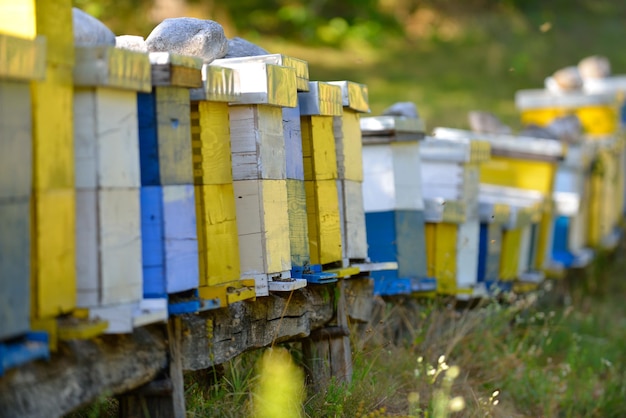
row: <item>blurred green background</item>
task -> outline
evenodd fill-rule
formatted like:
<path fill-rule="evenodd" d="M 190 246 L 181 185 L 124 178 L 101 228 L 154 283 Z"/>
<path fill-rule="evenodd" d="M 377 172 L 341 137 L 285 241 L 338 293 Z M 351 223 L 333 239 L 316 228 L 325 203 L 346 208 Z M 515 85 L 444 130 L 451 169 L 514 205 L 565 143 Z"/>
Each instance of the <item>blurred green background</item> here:
<path fill-rule="evenodd" d="M 222 24 L 228 37 L 241 36 L 273 52 L 288 54 L 309 61 L 311 80 L 350 80 L 368 84 L 372 114 L 378 114 L 386 107 L 398 101 L 413 101 L 430 129 L 437 126 L 467 127 L 467 110 L 490 110 L 516 129 L 520 127 L 514 103 L 515 90 L 527 88 L 541 88 L 545 77 L 561 67 L 575 64 L 584 57 L 597 54 L 610 58 L 615 75 L 626 71 L 626 1 L 618 0 L 331 0 L 235 0 L 219 2 L 211 0 L 130 0 L 123 2 L 108 0 L 75 0 L 75 5 L 106 23 L 117 35 L 132 34 L 146 37 L 161 20 L 168 17 L 190 16 L 214 20 Z"/>

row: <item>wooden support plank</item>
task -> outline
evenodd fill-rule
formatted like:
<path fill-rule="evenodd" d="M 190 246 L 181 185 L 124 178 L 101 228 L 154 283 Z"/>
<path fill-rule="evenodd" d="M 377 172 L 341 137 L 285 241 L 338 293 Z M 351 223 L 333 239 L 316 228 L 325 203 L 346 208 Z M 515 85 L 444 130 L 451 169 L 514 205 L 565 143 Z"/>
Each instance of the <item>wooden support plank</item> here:
<path fill-rule="evenodd" d="M 286 168 L 286 178 L 291 179 L 304 180 L 304 174 L 301 125 L 300 118 L 300 108 L 297 106 L 293 108 L 282 108 L 283 129 L 285 144 Z"/>
<path fill-rule="evenodd" d="M 233 180 L 249 180 L 258 179 L 281 180 L 286 178 L 285 139 L 283 135 L 282 112 L 281 108 L 265 105 L 232 105 L 229 110 L 231 138 Z"/>
<path fill-rule="evenodd" d="M 342 222 L 343 236 L 346 240 L 343 244 L 345 258 L 352 260 L 363 260 L 367 259 L 367 241 L 366 234 L 362 182 L 353 180 L 338 180 L 338 188 L 341 197 L 340 201 L 342 210 L 343 218 Z M 339 189 L 339 182 L 343 183 L 341 189 Z"/>

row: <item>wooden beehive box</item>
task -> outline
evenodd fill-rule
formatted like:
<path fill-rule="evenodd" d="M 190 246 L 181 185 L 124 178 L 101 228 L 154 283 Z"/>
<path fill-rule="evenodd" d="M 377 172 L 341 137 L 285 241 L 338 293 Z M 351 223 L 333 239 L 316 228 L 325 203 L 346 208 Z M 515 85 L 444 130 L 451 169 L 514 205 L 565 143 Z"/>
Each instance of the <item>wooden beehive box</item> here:
<path fill-rule="evenodd" d="M 240 95 L 239 72 L 234 69 L 204 64 L 202 69 L 203 87 L 191 91 L 191 122 L 195 196 L 200 269 L 199 296 L 205 301 L 214 301 L 213 307 L 223 307 L 240 300 L 255 298 L 255 289 L 254 280 L 241 278 L 238 233 L 232 171 L 231 142 L 229 120 L 229 102 L 236 102 Z"/>
<path fill-rule="evenodd" d="M 504 282 L 500 280 L 500 270 L 502 251 L 504 225 L 510 221 L 511 213 L 511 209 L 509 205 L 502 203 L 496 203 L 487 199 L 482 199 L 479 193 L 479 207 L 480 229 L 478 270 L 478 282 L 484 282 L 488 292 L 492 293 L 498 291 L 508 291 L 512 290 L 512 286 L 507 286 Z"/>
<path fill-rule="evenodd" d="M 44 38 L 26 39 L 2 34 L 3 29 L 0 25 L 0 232 L 0 310 L 0 376 L 7 369 L 37 358 L 47 358 L 49 354 L 47 341 L 37 341 L 34 335 L 30 334 L 31 292 L 31 213 L 33 162 L 32 106 L 29 82 L 44 78 L 46 49 Z"/>
<path fill-rule="evenodd" d="M 419 152 L 420 141 L 425 137 L 423 120 L 389 116 L 363 117 L 360 122 L 363 145 L 363 195 L 368 247 L 368 256 L 373 263 L 396 263 L 395 268 L 383 267 L 370 273 L 375 278 L 375 291 L 380 294 L 391 294 L 408 293 L 434 290 L 434 281 L 427 274 L 426 250 L 424 236 L 424 206 L 421 177 L 421 160 Z"/>
<path fill-rule="evenodd" d="M 460 298 L 479 296 L 486 290 L 477 281 L 479 250 L 480 223 L 478 213 L 478 190 L 480 166 L 490 159 L 489 144 L 482 141 L 478 142 L 461 139 L 441 138 L 436 133 L 434 138 L 428 138 L 421 144 L 420 151 L 422 162 L 422 180 L 424 197 L 427 204 L 425 214 L 429 268 L 434 268 L 438 292 L 455 295 Z"/>
<path fill-rule="evenodd" d="M 233 182 L 236 206 L 242 276 L 255 278 L 257 296 L 267 296 L 269 291 L 286 291 L 305 286 L 307 280 L 291 277 L 291 261 L 286 170 L 285 143 L 282 118 L 282 107 L 295 107 L 297 101 L 296 72 L 294 68 L 263 62 L 250 57 L 249 61 L 245 59 L 228 59 L 216 60 L 211 64 L 238 70 L 240 78 L 241 94 L 239 101 L 229 106 Z"/>
<path fill-rule="evenodd" d="M 149 54 L 151 65 L 152 91 L 148 93 L 138 93 L 139 134 L 141 171 L 141 223 L 144 284 L 143 289 L 144 296 L 148 298 L 169 298 L 169 313 L 193 312 L 200 309 L 200 301 L 192 296 L 199 284 L 198 238 L 197 239 L 190 113 L 190 88 L 202 87 L 201 59 L 160 52 Z"/>
<path fill-rule="evenodd" d="M 88 310 L 90 317 L 108 320 L 107 333 L 129 333 L 136 326 L 167 319 L 166 299 L 145 301 L 143 297 L 139 146 L 137 107 L 137 92 L 151 92 L 150 62 L 146 54 L 102 46 L 77 48 L 74 72 L 74 158 L 76 170 L 77 252 L 77 306 Z"/>
<path fill-rule="evenodd" d="M 341 87 L 343 111 L 341 116 L 333 116 L 333 127 L 337 164 L 337 183 L 340 211 L 340 220 L 342 235 L 342 257 L 345 264 L 360 263 L 367 261 L 367 241 L 362 190 L 363 176 L 362 138 L 360 126 L 360 113 L 369 113 L 368 93 L 367 86 L 349 81 L 339 81 L 330 83 Z"/>
<path fill-rule="evenodd" d="M 447 128 L 436 128 L 435 133 L 438 137 L 447 138 L 461 138 L 472 140 L 488 141 L 491 147 L 492 158 L 480 166 L 480 183 L 523 189 L 540 193 L 544 196 L 545 201 L 541 223 L 538 254 L 536 258 L 536 269 L 551 271 L 560 269 L 552 260 L 552 243 L 554 223 L 554 214 L 552 200 L 556 170 L 559 162 L 566 156 L 567 146 L 555 140 L 520 136 L 485 134 Z"/>

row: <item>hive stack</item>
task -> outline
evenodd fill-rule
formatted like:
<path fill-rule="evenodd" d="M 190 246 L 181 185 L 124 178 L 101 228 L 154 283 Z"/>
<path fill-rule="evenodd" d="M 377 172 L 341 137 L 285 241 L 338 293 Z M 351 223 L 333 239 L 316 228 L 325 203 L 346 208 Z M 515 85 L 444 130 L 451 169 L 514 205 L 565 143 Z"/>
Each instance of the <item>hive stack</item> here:
<path fill-rule="evenodd" d="M 143 285 L 141 231 L 139 143 L 137 109 L 137 92 L 151 92 L 150 62 L 147 55 L 106 46 L 76 48 L 76 66 L 74 72 L 74 151 L 76 175 L 77 239 L 77 306 L 88 310 L 90 317 L 108 320 L 108 333 L 129 333 L 134 327 L 167 319 L 166 299 L 143 300 Z"/>
<path fill-rule="evenodd" d="M 203 79 L 203 88 L 191 90 L 191 112 L 193 161 L 199 255 L 199 295 L 205 304 L 214 301 L 213 307 L 223 307 L 240 300 L 250 299 L 256 297 L 254 279 L 242 279 L 241 275 L 238 233 L 232 172 L 231 143 L 229 121 L 229 102 L 236 102 L 240 96 L 239 73 L 234 69 L 204 64 L 202 69 Z"/>
<path fill-rule="evenodd" d="M 427 292 L 435 290 L 435 281 L 427 276 L 426 245 L 424 239 L 424 202 L 422 193 L 420 143 L 424 136 L 424 124 L 421 119 L 390 116 L 361 118 L 360 124 L 363 137 L 363 193 L 369 258 L 374 265 L 371 269 L 371 275 L 374 279 L 375 293 L 383 295 L 408 294 L 414 292 Z"/>
<path fill-rule="evenodd" d="M 428 274 L 437 277 L 437 293 L 456 296 L 461 299 L 480 296 L 486 291 L 478 282 L 478 267 L 480 226 L 478 197 L 479 171 L 482 164 L 489 159 L 489 143 L 482 141 L 470 141 L 464 138 L 443 140 L 435 131 L 435 138 L 428 138 L 420 148 L 422 163 L 422 184 L 424 188 Z"/>
<path fill-rule="evenodd" d="M 152 83 L 152 93 L 138 93 L 138 101 L 141 177 L 142 248 L 144 281 L 143 292 L 146 298 L 167 298 L 169 302 L 168 309 L 170 314 L 194 312 L 202 307 L 195 294 L 199 281 L 198 243 L 196 225 L 194 185 L 191 144 L 190 95 L 189 89 L 202 87 L 201 59 L 164 52 L 151 52 L 150 56 Z"/>
<path fill-rule="evenodd" d="M 321 265 L 323 269 L 337 274 L 338 277 L 347 277 L 359 272 L 359 269 L 346 266 L 343 259 L 341 219 L 337 183 L 338 177 L 337 156 L 333 131 L 333 117 L 342 115 L 343 111 L 341 87 L 329 83 L 316 81 L 309 83 L 309 91 L 298 93 L 301 121 L 302 146 L 310 254 L 312 265 Z"/>
<path fill-rule="evenodd" d="M 293 68 L 259 61 L 250 56 L 250 60 L 240 58 L 215 60 L 212 64 L 238 70 L 240 74 L 241 99 L 229 107 L 232 162 L 242 276 L 255 278 L 256 296 L 266 296 L 271 291 L 289 291 L 305 286 L 306 280 L 291 277 L 291 262 L 285 148 L 282 115 L 282 107 L 295 107 L 297 100 L 296 73 Z"/>
<path fill-rule="evenodd" d="M 614 249 L 619 239 L 618 221 L 623 213 L 623 179 L 622 172 L 623 140 L 617 136 L 619 125 L 618 104 L 615 92 L 588 94 L 582 91 L 563 92 L 559 94 L 552 93 L 546 90 L 521 90 L 516 93 L 516 104 L 521 113 L 522 123 L 547 126 L 554 118 L 569 114 L 575 114 L 581 122 L 586 141 L 590 142 L 593 146 L 595 157 L 592 164 L 588 234 L 589 245 L 594 248 Z"/>
<path fill-rule="evenodd" d="M 32 105 L 30 91 L 30 81 L 43 79 L 45 72 L 45 38 L 26 39 L 2 34 L 4 21 L 0 27 L 0 229 L 0 305 L 0 376 L 4 374 L 5 369 L 17 366 L 32 359 L 49 357 L 47 333 L 30 333 L 31 291 L 31 212 L 33 164 Z"/>

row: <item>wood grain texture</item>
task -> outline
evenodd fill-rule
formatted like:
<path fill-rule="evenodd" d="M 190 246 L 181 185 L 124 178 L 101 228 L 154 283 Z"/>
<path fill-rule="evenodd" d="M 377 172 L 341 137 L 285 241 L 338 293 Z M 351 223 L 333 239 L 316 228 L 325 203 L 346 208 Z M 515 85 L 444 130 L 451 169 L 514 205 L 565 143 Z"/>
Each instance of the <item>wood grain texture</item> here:
<path fill-rule="evenodd" d="M 335 148 L 335 143 L 333 131 L 333 116 L 302 116 L 301 121 L 302 143 L 304 171 L 305 180 L 328 180 L 337 178 L 337 160 Z"/>
<path fill-rule="evenodd" d="M 193 183 L 193 176 L 189 90 L 181 87 L 154 87 L 152 93 L 138 93 L 139 135 L 140 143 L 141 185 L 180 185 Z"/>
<path fill-rule="evenodd" d="M 239 106 L 235 105 L 230 107 L 229 113 L 230 117 L 231 143 L 233 175 L 234 180 L 251 180 L 255 179 L 284 180 L 286 175 L 285 140 L 283 133 L 282 113 L 281 108 L 265 105 L 253 105 Z"/>
<path fill-rule="evenodd" d="M 303 154 L 302 149 L 302 136 L 300 120 L 300 111 L 299 106 L 292 108 L 282 108 L 283 130 L 285 142 L 286 168 L 286 178 L 291 179 L 304 180 Z"/>
<path fill-rule="evenodd" d="M 355 181 L 363 181 L 362 138 L 360 126 L 360 118 L 359 113 L 344 107 L 343 116 L 337 116 L 333 117 L 333 125 L 335 137 L 335 144 L 337 157 L 338 173 L 338 178 Z"/>
<path fill-rule="evenodd" d="M 137 120 L 137 93 L 130 91 L 125 91 L 102 88 L 76 88 L 74 96 L 74 147 L 76 187 L 86 189 L 118 187 L 138 187 L 140 183 L 138 123 Z"/>
<path fill-rule="evenodd" d="M 500 280 L 505 281 L 511 281 L 515 279 L 517 275 L 519 263 L 519 248 L 521 240 L 521 228 L 512 229 L 503 231 L 500 270 Z"/>
<path fill-rule="evenodd" d="M 30 327 L 29 319 L 30 313 L 30 202 L 28 198 L 7 201 L 0 199 L 0 258 L 0 340 L 17 336 L 28 331 Z"/>
<path fill-rule="evenodd" d="M 243 180 L 233 182 L 235 197 L 240 246 L 241 271 L 243 275 L 276 273 L 291 270 L 291 261 L 289 235 L 289 224 L 286 180 Z"/>
<path fill-rule="evenodd" d="M 142 261 L 139 188 L 116 189 L 86 190 L 78 190 L 76 194 L 77 224 L 77 263 L 77 307 L 93 307 L 119 304 L 139 301 L 142 297 Z"/>
<path fill-rule="evenodd" d="M 305 185 L 303 180 L 291 179 L 286 179 L 287 192 L 289 227 L 289 235 L 291 259 L 292 266 L 304 267 L 310 263 L 309 236 L 308 230 L 306 196 Z"/>
<path fill-rule="evenodd" d="M 44 318 L 69 312 L 75 307 L 76 297 L 76 240 L 75 236 L 76 222 L 75 189 L 61 189 L 36 192 L 33 197 L 31 212 L 32 216 L 31 221 L 31 314 L 32 319 Z"/>
<path fill-rule="evenodd" d="M 20 0 L 14 1 L 8 0 L 0 3 L 0 30 L 4 33 L 31 39 L 38 35 L 46 35 L 47 43 L 46 60 L 50 63 L 68 65 L 73 65 L 74 61 L 74 38 L 73 40 L 71 1 L 65 0 L 58 1 L 52 0 Z"/>
<path fill-rule="evenodd" d="M 0 80 L 0 125 L 1 129 L 0 140 L 0 200 L 16 198 L 22 200 L 30 196 L 32 187 L 32 174 L 33 170 L 32 163 L 32 130 L 30 88 L 28 83 L 15 82 Z"/>
<path fill-rule="evenodd" d="M 339 207 L 337 187 L 335 180 L 319 180 L 317 181 L 305 181 L 305 185 L 307 205 L 307 215 L 309 234 L 309 244 L 312 264 L 325 264 L 337 262 L 342 260 L 341 229 L 339 215 Z"/>
<path fill-rule="evenodd" d="M 72 68 L 68 66 L 53 66 L 48 64 L 45 81 L 33 82 L 31 93 L 33 108 L 32 112 L 33 122 L 33 183 L 34 189 L 39 191 L 74 187 L 73 106 L 73 87 Z"/>
<path fill-rule="evenodd" d="M 478 261 L 479 247 L 480 225 L 479 220 L 467 220 L 467 221 L 458 225 L 457 234 L 456 257 L 457 257 L 456 266 L 456 283 L 458 287 L 467 289 L 475 286 L 477 282 Z"/>
<path fill-rule="evenodd" d="M 233 184 L 229 184 L 207 185 L 195 185 L 195 191 L 199 260 L 199 268 L 200 286 L 210 286 L 240 279 L 240 260 L 235 202 Z"/>
<path fill-rule="evenodd" d="M 232 168 L 231 145 L 229 121 L 229 109 L 227 103 L 202 101 L 191 103 L 191 123 L 194 181 L 195 185 L 223 185 L 233 183 Z"/>
<path fill-rule="evenodd" d="M 424 216 L 423 211 L 413 210 L 399 210 L 395 212 L 395 224 L 398 268 L 398 275 L 401 277 L 407 277 L 422 278 L 427 277 L 426 247 L 424 227 Z"/>
<path fill-rule="evenodd" d="M 342 232 L 344 252 L 345 258 L 356 260 L 362 260 L 367 258 L 367 243 L 363 199 L 362 184 L 360 181 L 348 180 L 338 180 L 338 190 L 340 194 L 340 202 L 343 210 L 339 212 L 344 214 L 342 221 Z"/>

